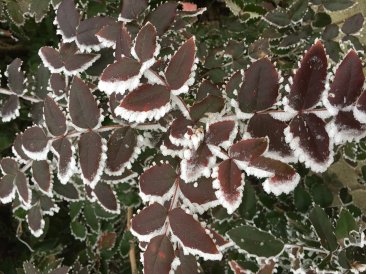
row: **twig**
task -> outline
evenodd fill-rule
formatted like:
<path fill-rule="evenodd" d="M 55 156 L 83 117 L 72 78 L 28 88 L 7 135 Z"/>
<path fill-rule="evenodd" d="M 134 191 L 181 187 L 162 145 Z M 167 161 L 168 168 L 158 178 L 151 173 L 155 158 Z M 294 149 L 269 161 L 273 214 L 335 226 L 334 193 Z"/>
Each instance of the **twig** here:
<path fill-rule="evenodd" d="M 286 243 L 285 248 L 291 249 L 289 248 L 302 248 L 304 250 L 310 251 L 318 253 L 327 254 L 327 255 L 330 254 L 326 251 L 321 249 L 309 247 L 293 244 L 287 244 Z"/>
<path fill-rule="evenodd" d="M 11 95 L 15 95 L 25 100 L 36 103 L 40 102 L 44 102 L 42 101 L 44 100 L 36 98 L 29 96 L 23 95 L 19 95 L 11 91 L 6 89 L 0 88 L 0 94 Z"/>
<path fill-rule="evenodd" d="M 129 257 L 131 269 L 131 273 L 134 274 L 138 274 L 136 259 L 135 244 L 133 240 L 130 241 Z M 128 207 L 127 212 L 127 230 L 130 230 L 131 226 L 131 218 L 132 220 L 133 211 L 132 207 Z"/>

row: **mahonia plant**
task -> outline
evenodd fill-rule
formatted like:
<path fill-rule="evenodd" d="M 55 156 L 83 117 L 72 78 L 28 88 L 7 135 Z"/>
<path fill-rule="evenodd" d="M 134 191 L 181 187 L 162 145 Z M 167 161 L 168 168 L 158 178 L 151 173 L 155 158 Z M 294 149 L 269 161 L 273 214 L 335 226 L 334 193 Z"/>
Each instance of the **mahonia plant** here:
<path fill-rule="evenodd" d="M 257 258 L 264 268 L 272 269 L 283 253 L 299 252 L 270 233 L 247 224 L 232 228 L 223 236 L 199 217 L 218 205 L 224 207 L 228 214 L 234 214 L 242 202 L 246 176 L 262 179 L 263 191 L 277 195 L 290 194 L 302 179 L 295 168 L 298 161 L 315 173 L 324 172 L 333 162 L 335 146 L 351 141 L 357 141 L 366 136 L 366 94 L 361 60 L 355 50 L 350 50 L 337 66 L 331 66 L 321 40 L 317 40 L 304 54 L 293 76 L 282 75 L 268 56 L 253 61 L 247 69 L 234 72 L 221 91 L 204 79 L 196 95 L 191 89 L 191 85 L 202 82 L 194 75 L 201 61 L 198 57 L 195 38 L 186 29 L 204 10 L 187 3 L 166 2 L 151 10 L 147 9 L 147 1 L 124 1 L 119 19 L 102 15 L 84 19 L 73 0 L 64 0 L 57 6 L 55 23 L 62 38 L 58 48 L 43 46 L 38 51 L 43 64 L 42 72 L 51 71 L 45 95 L 26 95 L 29 89 L 21 68 L 22 61 L 16 58 L 7 68 L 9 96 L 0 109 L 3 123 L 19 116 L 19 100 L 26 99 L 42 104 L 42 117 L 33 125 L 17 136 L 13 145 L 13 156 L 1 159 L 0 202 L 13 204 L 14 209 L 23 208 L 30 231 L 36 238 L 44 234 L 44 216 L 58 213 L 58 202 L 84 200 L 98 204 L 108 213 L 119 214 L 122 209 L 115 190 L 120 184 L 135 184 L 138 177 L 139 194 L 146 206 L 132 218 L 130 232 L 139 239 L 144 273 L 196 273 L 200 270 L 196 258 L 201 257 L 205 260 L 222 260 L 226 250 L 230 248 Z M 324 248 L 332 252 L 343 250 L 332 233 L 324 235 L 324 226 L 317 221 L 322 218 L 327 225 L 331 226 L 324 211 L 316 206 L 309 216 Z M 152 159 L 140 170 L 133 168 L 139 158 L 147 150 L 154 150 Z M 107 233 L 100 237 L 95 244 L 112 246 L 116 239 L 115 233 Z M 80 228 L 78 223 L 72 223 L 72 231 L 77 239 L 85 240 L 86 231 Z M 236 260 L 230 260 L 229 266 L 236 273 L 245 273 L 245 269 Z M 366 244 L 363 237 L 355 246 L 362 248 Z M 366 264 L 357 265 L 361 271 Z M 89 210 L 89 219 L 95 213 Z M 180 33 L 172 38 L 171 33 Z"/>

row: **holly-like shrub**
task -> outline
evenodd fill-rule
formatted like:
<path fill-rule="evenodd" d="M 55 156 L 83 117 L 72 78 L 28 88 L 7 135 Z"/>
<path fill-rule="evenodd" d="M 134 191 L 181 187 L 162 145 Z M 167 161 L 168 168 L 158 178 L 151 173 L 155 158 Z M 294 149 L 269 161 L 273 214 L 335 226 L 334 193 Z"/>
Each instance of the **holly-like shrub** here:
<path fill-rule="evenodd" d="M 223 45 L 214 45 L 215 36 L 199 33 L 206 28 L 204 19 L 206 9 L 191 3 L 133 1 L 124 0 L 118 13 L 118 3 L 111 2 L 102 13 L 92 16 L 86 11 L 87 3 L 76 5 L 73 0 L 65 0 L 55 4 L 55 22 L 60 39 L 58 46 L 40 46 L 38 53 L 41 65 L 26 78 L 20 58 L 13 59 L 5 71 L 8 89 L 2 89 L 1 119 L 4 123 L 17 119 L 22 120 L 22 105 L 28 112 L 31 102 L 33 123 L 17 134 L 11 148 L 12 153 L 1 159 L 0 201 L 4 204 L 12 203 L 13 214 L 19 221 L 18 230 L 26 223 L 31 234 L 19 231 L 17 238 L 35 254 L 27 256 L 23 265 L 25 273 L 39 273 L 37 269 L 51 273 L 138 273 L 222 273 L 229 271 L 236 273 L 278 273 L 361 272 L 366 270 L 365 209 L 366 190 L 363 179 L 366 129 L 366 92 L 361 48 L 344 41 L 330 59 L 326 51 L 334 45 L 336 23 L 320 24 L 314 17 L 329 16 L 325 10 L 349 9 L 354 3 L 350 1 L 295 1 L 290 5 L 264 1 L 260 9 L 234 1 L 225 1 L 239 17 L 229 17 L 251 27 L 258 26 L 256 41 L 249 45 L 245 41 L 223 38 Z M 363 27 L 363 15 L 357 14 L 344 21 L 342 29 L 348 40 Z M 75 238 L 58 239 L 58 247 L 48 237 L 56 228 Z M 318 40 L 303 34 L 307 21 L 319 34 Z M 271 34 L 264 30 L 263 25 L 279 27 Z M 243 34 L 236 30 L 235 39 L 244 39 Z M 36 247 L 43 240 L 51 247 Z M 299 49 L 306 49 L 302 56 L 295 56 Z M 66 256 L 69 248 L 76 249 Z M 59 224 L 52 224 L 59 217 Z"/>

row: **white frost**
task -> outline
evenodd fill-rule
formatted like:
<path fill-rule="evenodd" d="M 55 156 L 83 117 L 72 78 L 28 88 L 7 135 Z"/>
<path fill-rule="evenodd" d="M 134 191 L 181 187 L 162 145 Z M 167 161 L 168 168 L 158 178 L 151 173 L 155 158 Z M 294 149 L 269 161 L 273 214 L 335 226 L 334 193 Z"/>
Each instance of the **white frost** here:
<path fill-rule="evenodd" d="M 294 190 L 298 184 L 300 180 L 300 176 L 296 173 L 291 179 L 292 180 L 277 181 L 273 181 L 271 177 L 265 180 L 262 185 L 264 190 L 268 193 L 272 193 L 277 196 L 283 193 L 287 194 Z"/>

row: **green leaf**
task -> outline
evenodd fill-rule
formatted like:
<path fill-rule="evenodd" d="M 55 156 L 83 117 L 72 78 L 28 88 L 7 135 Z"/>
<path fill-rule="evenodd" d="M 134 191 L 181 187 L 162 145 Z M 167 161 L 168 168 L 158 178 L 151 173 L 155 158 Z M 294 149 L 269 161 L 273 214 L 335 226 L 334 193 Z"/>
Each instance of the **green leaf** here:
<path fill-rule="evenodd" d="M 298 1 L 294 1 L 294 3 L 290 6 L 289 10 L 289 14 L 293 22 L 297 22 L 301 21 L 305 14 L 308 8 L 308 0 L 296 0 Z"/>
<path fill-rule="evenodd" d="M 295 206 L 299 211 L 303 212 L 307 211 L 311 204 L 311 198 L 308 192 L 301 186 L 299 186 L 295 188 L 294 193 L 294 202 Z"/>
<path fill-rule="evenodd" d="M 337 239 L 342 239 L 348 237 L 349 233 L 353 230 L 357 230 L 357 226 L 356 222 L 351 214 L 348 210 L 344 209 L 342 209 L 338 220 L 336 225 L 335 232 Z"/>
<path fill-rule="evenodd" d="M 328 250 L 332 251 L 336 250 L 338 246 L 336 238 L 334 232 L 334 228 L 333 228 L 327 215 L 322 208 L 321 208 L 317 206 L 309 213 L 309 218 L 311 222 L 314 227 L 316 232 L 320 239 L 322 246 Z"/>
<path fill-rule="evenodd" d="M 333 201 L 333 196 L 331 190 L 323 183 L 316 183 L 312 185 L 310 189 L 310 192 L 315 203 L 322 207 L 327 207 L 331 205 Z"/>
<path fill-rule="evenodd" d="M 86 223 L 93 231 L 98 232 L 100 228 L 100 224 L 95 213 L 94 209 L 91 204 L 87 202 L 84 206 L 84 215 Z"/>
<path fill-rule="evenodd" d="M 46 16 L 49 9 L 50 2 L 48 1 L 50 0 L 32 0 L 30 6 L 30 13 L 33 14 L 34 17 L 36 22 L 38 23 L 42 21 L 42 19 Z"/>
<path fill-rule="evenodd" d="M 240 249 L 250 254 L 262 257 L 272 257 L 277 255 L 281 253 L 284 247 L 283 242 L 277 239 L 272 235 L 268 233 L 251 226 L 244 225 L 244 226 L 237 227 L 227 232 L 227 234 L 230 238 L 236 245 Z"/>
<path fill-rule="evenodd" d="M 70 227 L 72 235 L 76 238 L 75 239 L 83 241 L 86 238 L 87 232 L 85 225 L 84 225 L 77 221 L 73 221 L 72 223 L 71 221 Z"/>
<path fill-rule="evenodd" d="M 288 15 L 284 12 L 279 10 L 274 10 L 266 14 L 265 19 L 268 22 L 272 25 L 274 25 L 280 28 L 286 27 L 291 24 L 291 22 Z"/>
<path fill-rule="evenodd" d="M 337 11 L 346 9 L 350 7 L 354 4 L 354 1 L 350 0 L 323 0 L 323 2 L 324 8 L 330 11 Z"/>
<path fill-rule="evenodd" d="M 240 215 L 244 217 L 246 219 L 252 219 L 256 213 L 256 196 L 255 191 L 253 187 L 250 183 L 247 182 L 244 187 L 242 202 L 238 210 L 239 213 L 240 211 Z"/>
<path fill-rule="evenodd" d="M 8 1 L 5 9 L 11 19 L 15 25 L 20 26 L 24 24 L 25 22 L 24 14 L 27 10 L 28 12 L 29 5 L 28 1 L 24 0 L 20 0 L 16 1 Z"/>
<path fill-rule="evenodd" d="M 70 209 L 69 212 L 70 217 L 72 221 L 79 215 L 83 206 L 83 203 L 79 201 L 78 202 L 74 202 L 70 203 L 69 208 Z"/>
<path fill-rule="evenodd" d="M 330 24 L 331 22 L 331 18 L 328 14 L 321 12 L 317 13 L 316 12 L 315 17 L 313 22 L 313 26 L 318 28 L 322 28 Z"/>

